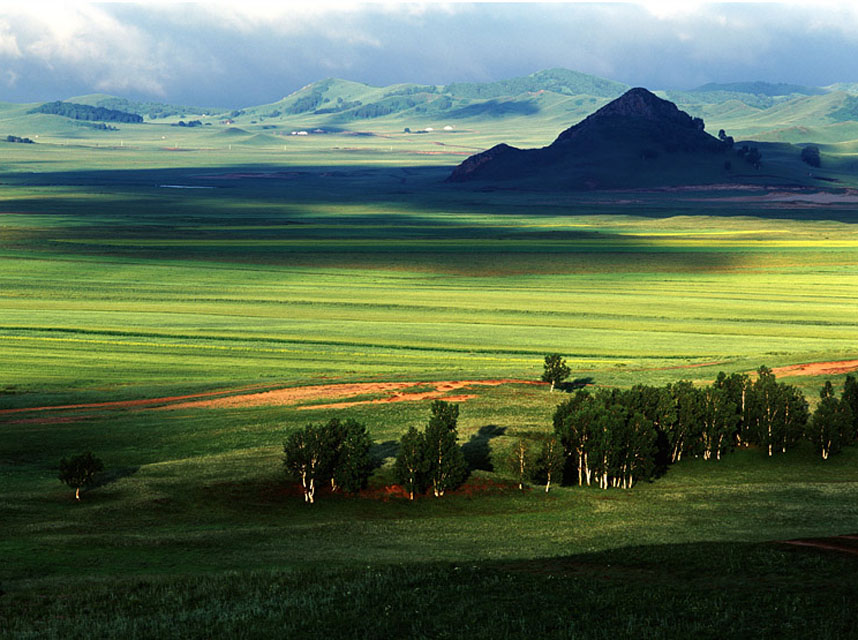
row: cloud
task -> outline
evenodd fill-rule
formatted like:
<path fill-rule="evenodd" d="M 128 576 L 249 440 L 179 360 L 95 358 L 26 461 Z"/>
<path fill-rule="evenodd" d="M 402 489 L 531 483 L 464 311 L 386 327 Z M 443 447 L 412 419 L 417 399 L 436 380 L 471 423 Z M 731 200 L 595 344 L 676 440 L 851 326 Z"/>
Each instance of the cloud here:
<path fill-rule="evenodd" d="M 565 67 L 651 88 L 687 88 L 706 82 L 756 79 L 813 84 L 858 80 L 858 7 L 844 3 L 752 3 L 673 2 L 668 0 L 627 3 L 379 3 L 327 2 L 274 4 L 253 1 L 234 3 L 176 3 L 50 4 L 0 3 L 0 57 L 7 82 L 14 76 L 28 81 L 12 82 L 5 99 L 38 100 L 98 91 L 208 106 L 243 106 L 273 101 L 308 83 L 331 75 L 378 85 L 402 82 L 434 83 L 497 80 L 553 67 Z"/>
<path fill-rule="evenodd" d="M 12 31 L 8 22 L 4 20 L 0 20 L 0 59 L 5 58 L 20 58 L 22 54 L 18 46 L 16 35 Z"/>

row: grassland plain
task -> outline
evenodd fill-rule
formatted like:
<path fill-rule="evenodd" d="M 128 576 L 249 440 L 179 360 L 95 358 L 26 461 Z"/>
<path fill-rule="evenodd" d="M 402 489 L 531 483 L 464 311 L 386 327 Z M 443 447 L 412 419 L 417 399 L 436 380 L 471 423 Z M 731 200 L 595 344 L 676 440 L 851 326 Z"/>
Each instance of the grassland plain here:
<path fill-rule="evenodd" d="M 753 450 L 737 452 L 719 464 L 686 461 L 655 482 L 622 493 L 561 488 L 548 494 L 510 490 L 497 458 L 517 434 L 547 430 L 559 395 L 538 386 L 513 384 L 467 390 L 478 396 L 462 404 L 460 436 L 477 468 L 467 489 L 442 501 L 406 502 L 387 492 L 394 443 L 407 426 L 426 422 L 427 403 L 361 405 L 340 410 L 277 406 L 210 408 L 105 407 L 20 411 L 37 407 L 342 382 L 537 379 L 545 352 L 564 352 L 577 379 L 599 385 L 659 384 L 682 378 L 710 380 L 718 373 L 812 361 L 858 359 L 858 245 L 853 206 L 766 201 L 761 189 L 735 189 L 739 201 L 718 201 L 708 192 L 556 195 L 470 191 L 442 186 L 451 159 L 404 150 L 337 151 L 342 141 L 333 136 L 313 139 L 299 153 L 255 147 L 188 152 L 19 145 L 4 156 L 0 208 L 0 506 L 1 635 L 12 637 L 197 636 L 324 632 L 334 636 L 515 637 L 530 629 L 565 637 L 721 635 L 844 637 L 856 620 L 845 603 L 855 598 L 853 556 L 784 549 L 767 541 L 858 532 L 858 462 L 854 448 L 824 464 L 803 447 L 774 461 Z M 361 498 L 323 495 L 315 509 L 306 509 L 282 476 L 279 451 L 289 430 L 335 415 L 365 420 L 384 462 Z M 103 484 L 75 505 L 53 471 L 59 458 L 90 448 L 108 465 Z M 792 378 L 813 398 L 821 378 Z"/>

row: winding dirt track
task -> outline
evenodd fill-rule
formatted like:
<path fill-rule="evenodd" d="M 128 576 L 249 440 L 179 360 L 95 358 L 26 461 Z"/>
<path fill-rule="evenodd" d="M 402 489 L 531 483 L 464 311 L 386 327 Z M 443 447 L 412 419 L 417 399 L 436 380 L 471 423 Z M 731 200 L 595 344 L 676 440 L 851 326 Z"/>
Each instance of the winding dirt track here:
<path fill-rule="evenodd" d="M 284 388 L 259 392 L 268 385 L 254 385 L 186 395 L 118 401 L 0 409 L 0 416 L 29 412 L 89 409 L 153 409 L 228 408 L 258 406 L 290 406 L 301 405 L 298 409 L 333 409 L 365 404 L 375 404 L 443 398 L 449 401 L 460 402 L 475 398 L 474 394 L 447 395 L 452 391 L 479 386 L 497 386 L 505 384 L 546 384 L 531 380 L 500 379 L 496 380 L 466 380 L 435 382 L 387 382 L 331 384 Z M 778 377 L 836 375 L 858 371 L 858 359 L 789 365 L 771 370 Z M 719 362 L 708 362 L 640 370 L 684 369 L 711 366 Z M 339 400 L 322 404 L 304 404 L 322 400 Z M 384 394 L 379 398 L 358 398 L 362 396 Z"/>
<path fill-rule="evenodd" d="M 188 399 L 209 397 L 258 389 L 261 385 L 252 385 L 238 388 L 178 396 L 173 396 L 121 401 L 114 401 L 60 405 L 54 405 L 8 409 L 0 409 L 0 415 L 5 415 L 26 412 L 61 410 L 86 409 L 144 408 L 150 408 L 154 406 L 188 400 Z"/>
<path fill-rule="evenodd" d="M 29 412 L 90 409 L 149 409 L 228 408 L 260 406 L 292 406 L 319 400 L 344 399 L 340 402 L 302 406 L 301 409 L 340 408 L 362 404 L 370 404 L 409 401 L 440 398 L 457 402 L 474 398 L 474 394 L 448 395 L 452 391 L 474 386 L 497 386 L 505 384 L 518 384 L 541 385 L 546 384 L 530 380 L 501 379 L 489 380 L 424 382 L 349 383 L 292 387 L 252 393 L 246 392 L 260 389 L 261 385 L 256 385 L 188 395 L 105 402 L 29 407 L 0 410 L 0 416 Z M 358 398 L 362 396 L 387 394 L 380 398 Z M 409 393 L 406 389 L 415 389 Z"/>

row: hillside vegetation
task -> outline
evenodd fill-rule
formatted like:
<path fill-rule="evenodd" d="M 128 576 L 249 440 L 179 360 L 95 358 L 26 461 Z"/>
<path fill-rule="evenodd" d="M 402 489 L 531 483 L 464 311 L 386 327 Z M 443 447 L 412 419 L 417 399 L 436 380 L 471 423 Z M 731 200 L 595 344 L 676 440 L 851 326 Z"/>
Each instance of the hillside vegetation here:
<path fill-rule="evenodd" d="M 249 105 L 234 109 L 185 106 L 136 101 L 100 94 L 71 98 L 69 102 L 107 110 L 135 114 L 151 122 L 197 118 L 214 127 L 236 124 L 242 128 L 276 130 L 289 135 L 291 131 L 316 129 L 335 130 L 344 129 L 398 131 L 408 128 L 413 132 L 450 127 L 458 130 L 503 124 L 508 133 L 520 129 L 524 140 L 547 144 L 553 133 L 571 126 L 629 89 L 628 85 L 565 69 L 551 69 L 512 79 L 485 83 L 462 82 L 443 85 L 400 84 L 382 87 L 332 78 L 309 84 L 278 101 L 264 105 Z M 823 88 L 761 82 L 738 82 L 706 85 L 687 91 L 656 91 L 657 95 L 673 102 L 694 117 L 703 117 L 713 134 L 722 128 L 735 138 L 796 143 L 830 143 L 858 139 L 852 84 L 842 83 Z M 7 124 L 23 134 L 42 134 L 56 130 L 64 138 L 80 136 L 73 124 L 31 119 Z M 13 115 L 0 106 L 0 124 Z"/>

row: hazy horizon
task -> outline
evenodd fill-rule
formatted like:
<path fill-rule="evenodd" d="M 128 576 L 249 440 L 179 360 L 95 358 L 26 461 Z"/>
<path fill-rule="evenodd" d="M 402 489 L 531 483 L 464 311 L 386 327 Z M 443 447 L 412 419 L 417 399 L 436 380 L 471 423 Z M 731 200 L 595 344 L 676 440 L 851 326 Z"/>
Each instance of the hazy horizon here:
<path fill-rule="evenodd" d="M 311 6 L 273 8 L 252 1 L 239 7 L 218 3 L 29 4 L 0 2 L 0 101 L 37 102 L 93 93 L 109 93 L 130 98 L 200 106 L 233 108 L 274 102 L 313 81 L 334 77 L 380 86 L 398 83 L 444 84 L 461 81 L 494 81 L 561 67 L 651 89 L 689 89 L 710 82 L 765 81 L 817 86 L 858 80 L 858 8 L 846 3 L 573 3 L 323 3 Z"/>

